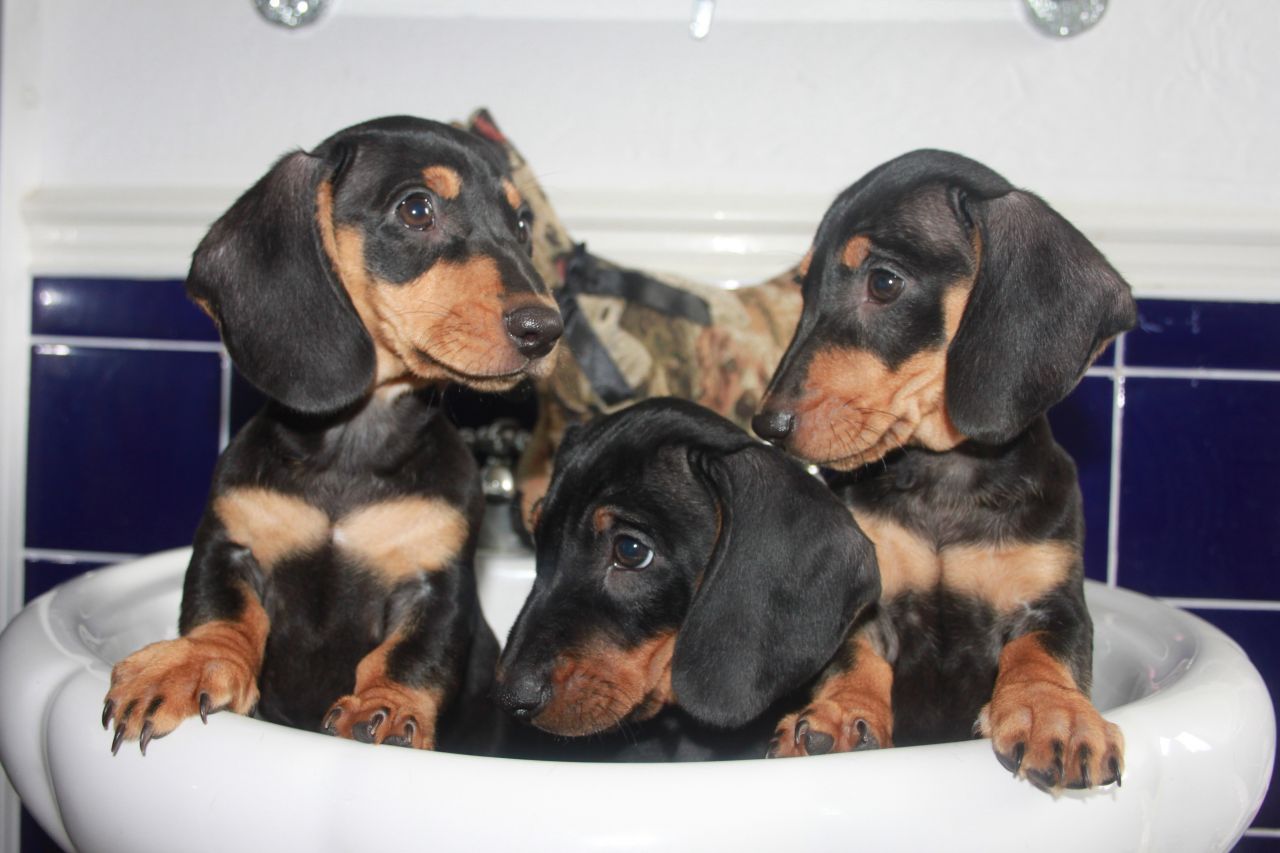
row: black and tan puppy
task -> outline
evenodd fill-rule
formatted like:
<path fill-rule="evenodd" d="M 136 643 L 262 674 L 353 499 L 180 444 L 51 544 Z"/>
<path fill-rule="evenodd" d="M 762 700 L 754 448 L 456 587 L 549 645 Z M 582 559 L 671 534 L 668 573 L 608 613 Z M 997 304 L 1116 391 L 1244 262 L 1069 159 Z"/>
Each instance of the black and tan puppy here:
<path fill-rule="evenodd" d="M 1123 737 L 1089 702 L 1093 632 L 1083 593 L 1081 498 L 1073 462 L 1051 437 L 1044 411 L 1067 395 L 1108 341 L 1134 324 L 1136 310 L 1128 286 L 1084 236 L 1043 202 L 970 159 L 942 151 L 917 151 L 885 163 L 841 194 L 820 224 L 803 282 L 803 316 L 754 425 L 757 432 L 803 459 L 846 473 L 840 485 L 859 522 L 875 544 L 884 583 L 878 618 L 852 637 L 806 710 L 785 719 L 779 731 L 778 755 L 966 738 L 975 730 L 990 737 L 1000 762 L 1044 789 L 1079 788 L 1119 781 L 1123 765 Z"/>
<path fill-rule="evenodd" d="M 536 513 L 537 578 L 502 655 L 497 696 L 508 711 L 547 732 L 568 736 L 591 735 L 644 721 L 673 705 L 701 724 L 721 729 L 746 726 L 777 700 L 811 680 L 835 653 L 851 623 L 880 592 L 873 549 L 846 509 L 823 484 L 777 450 L 762 444 L 723 418 L 690 402 L 655 398 L 569 431 L 559 450 L 551 484 Z M 773 727 L 768 720 L 754 754 L 760 755 Z"/>
<path fill-rule="evenodd" d="M 430 402 L 434 386 L 451 381 L 486 390 L 508 389 L 526 376 L 546 376 L 561 327 L 559 313 L 529 259 L 529 211 L 506 176 L 504 159 L 489 143 L 446 124 L 396 116 L 353 126 L 327 139 L 312 151 L 287 154 L 216 222 L 195 253 L 186 287 L 215 320 L 235 364 L 271 401 L 234 439 L 219 460 L 184 585 L 178 639 L 148 646 L 116 665 L 102 720 L 115 723 L 114 751 L 124 739 L 150 740 L 170 732 L 187 716 L 225 709 L 362 740 L 431 748 L 467 703 L 486 696 L 498 646 L 478 609 L 472 565 L 483 501 L 474 462 L 443 413 Z"/>

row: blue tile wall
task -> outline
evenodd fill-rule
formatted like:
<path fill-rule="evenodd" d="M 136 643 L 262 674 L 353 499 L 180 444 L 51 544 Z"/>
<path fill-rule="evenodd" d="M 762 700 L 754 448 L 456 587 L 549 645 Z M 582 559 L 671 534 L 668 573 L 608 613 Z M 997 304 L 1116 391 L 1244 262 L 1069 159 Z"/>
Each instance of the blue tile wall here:
<path fill-rule="evenodd" d="M 1127 379 L 1120 499 L 1122 529 L 1119 541 L 1121 584 L 1144 592 L 1166 596 L 1280 600 L 1280 443 L 1276 442 L 1276 426 L 1280 421 L 1280 382 L 1146 378 Z"/>
<path fill-rule="evenodd" d="M 218 335 L 210 319 L 187 299 L 182 280 L 143 280 L 64 278 L 42 277 L 33 282 L 32 333 L 44 336 L 76 336 L 198 341 L 218 341 Z"/>
<path fill-rule="evenodd" d="M 42 344 L 33 350 L 29 423 L 26 543 L 30 548 L 127 553 L 144 553 L 189 543 L 200 515 L 218 450 L 220 406 L 221 359 L 216 352 L 163 352 Z"/>
<path fill-rule="evenodd" d="M 1229 369 L 1275 371 L 1280 365 L 1280 303 L 1197 302 L 1168 300 L 1145 300 L 1140 303 L 1138 328 L 1126 337 L 1125 361 L 1126 365 L 1179 368 L 1197 367 Z"/>
<path fill-rule="evenodd" d="M 1056 438 L 1076 460 L 1085 504 L 1087 574 L 1190 606 L 1234 636 L 1252 655 L 1275 695 L 1280 695 L 1280 446 L 1273 426 L 1280 421 L 1280 304 L 1140 300 L 1140 325 L 1102 356 L 1077 389 L 1049 414 Z M 28 479 L 26 583 L 29 597 L 105 560 L 188 543 L 202 507 L 220 436 L 234 432 L 261 406 L 262 396 L 238 376 L 228 376 L 211 322 L 185 299 L 180 282 L 83 278 L 41 278 L 35 284 Z M 1280 797 L 1272 793 L 1255 826 L 1280 829 Z M 1239 849 L 1280 851 L 1280 838 L 1251 835 Z M 449 404 L 479 417 L 487 408 L 458 399 Z M 1108 539 L 1108 518 L 1118 518 L 1117 538 Z M 1113 446 L 1115 421 L 1120 423 L 1120 446 Z M 1116 418 L 1117 389 L 1124 404 Z"/>
<path fill-rule="evenodd" d="M 1108 542 L 1107 537 L 1110 503 L 1114 382 L 1110 377 L 1086 376 L 1073 393 L 1051 410 L 1049 417 L 1055 439 L 1075 460 L 1083 500 L 1086 532 L 1084 557 L 1087 577 L 1102 581 L 1107 579 Z"/>

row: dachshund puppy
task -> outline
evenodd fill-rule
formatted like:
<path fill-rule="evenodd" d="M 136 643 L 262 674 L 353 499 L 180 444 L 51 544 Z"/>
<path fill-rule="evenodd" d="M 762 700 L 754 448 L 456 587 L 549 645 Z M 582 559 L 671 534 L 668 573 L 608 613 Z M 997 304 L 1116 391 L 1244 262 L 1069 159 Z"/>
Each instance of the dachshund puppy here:
<path fill-rule="evenodd" d="M 1017 190 L 985 166 L 952 153 L 925 150 L 906 154 L 875 169 L 839 196 L 819 226 L 803 282 L 804 308 L 800 323 L 753 425 L 757 433 L 805 460 L 846 473 L 835 482 L 876 547 L 884 587 L 876 618 L 848 641 L 806 709 L 782 721 L 775 754 L 789 755 L 966 738 L 976 731 L 990 737 L 1001 764 L 1043 789 L 1084 788 L 1121 780 L 1124 740 L 1089 702 L 1093 631 L 1083 594 L 1081 498 L 1073 462 L 1051 437 L 1045 411 L 1071 391 L 1101 349 L 1136 320 L 1129 286 L 1080 232 L 1033 194 Z"/>
<path fill-rule="evenodd" d="M 555 735 L 580 737 L 637 725 L 674 705 L 699 724 L 721 729 L 745 727 L 778 700 L 810 681 L 835 653 L 853 621 L 880 593 L 874 551 L 847 511 L 823 483 L 780 453 L 716 414 L 685 400 L 656 398 L 569 430 L 559 450 L 552 482 L 535 514 L 536 580 L 501 657 L 496 695 L 501 705 L 513 715 Z M 755 756 L 762 752 L 768 733 L 762 733 Z"/>
<path fill-rule="evenodd" d="M 215 320 L 236 367 L 271 400 L 237 435 L 220 458 L 185 580 L 177 639 L 149 645 L 116 665 L 105 703 L 103 725 L 115 721 L 113 752 L 125 738 L 147 743 L 173 730 L 185 717 L 225 709 L 360 740 L 432 748 L 454 718 L 465 728 L 467 707 L 486 698 L 498 646 L 479 610 L 472 565 L 483 500 L 474 460 L 434 400 L 446 381 L 494 391 L 549 374 L 562 324 L 553 300 L 530 262 L 530 212 L 508 177 L 500 151 L 474 135 L 429 120 L 391 116 L 342 130 L 311 151 L 287 154 L 215 223 L 194 254 L 187 291 Z"/>

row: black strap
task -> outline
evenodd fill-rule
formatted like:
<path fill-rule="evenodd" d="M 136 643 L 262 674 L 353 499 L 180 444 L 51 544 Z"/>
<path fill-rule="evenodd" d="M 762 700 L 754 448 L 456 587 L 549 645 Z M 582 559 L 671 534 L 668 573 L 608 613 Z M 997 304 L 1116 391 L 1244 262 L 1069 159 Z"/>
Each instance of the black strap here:
<path fill-rule="evenodd" d="M 639 272 L 604 266 L 586 251 L 585 244 L 576 244 L 565 265 L 564 283 L 556 296 L 564 320 L 565 339 L 593 389 L 606 405 L 615 405 L 634 397 L 635 393 L 590 325 L 577 302 L 577 296 L 582 294 L 615 297 L 674 318 L 681 318 L 700 326 L 711 325 L 710 305 L 704 299 Z"/>

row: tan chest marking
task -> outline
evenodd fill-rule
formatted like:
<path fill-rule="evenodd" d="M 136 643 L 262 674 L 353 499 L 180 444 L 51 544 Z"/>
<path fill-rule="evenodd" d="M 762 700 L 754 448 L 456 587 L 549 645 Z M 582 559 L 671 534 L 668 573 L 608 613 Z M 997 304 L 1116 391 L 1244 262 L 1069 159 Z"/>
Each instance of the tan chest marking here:
<path fill-rule="evenodd" d="M 470 534 L 467 520 L 454 506 L 439 498 L 408 497 L 362 507 L 333 524 L 325 512 L 300 498 L 261 488 L 233 489 L 216 499 L 214 509 L 232 541 L 249 549 L 263 569 L 268 571 L 286 557 L 319 548 L 330 543 L 360 560 L 368 568 L 391 582 L 421 571 L 434 571 L 444 568 L 460 551 Z"/>
<path fill-rule="evenodd" d="M 440 499 L 410 497 L 376 504 L 355 511 L 342 519 L 333 527 L 333 541 L 336 546 L 358 557 L 370 568 L 391 582 L 424 571 L 436 571 L 444 568 L 461 550 L 469 534 L 468 520 L 455 507 Z"/>
<path fill-rule="evenodd" d="M 952 546 L 938 552 L 931 544 L 900 525 L 878 516 L 854 512 L 855 518 L 875 546 L 881 574 L 882 599 L 889 600 L 907 592 L 926 592 L 941 588 L 985 602 L 998 613 L 1005 613 L 1035 601 L 1067 579 L 1078 557 L 1074 548 L 1066 543 L 1053 542 Z"/>
<path fill-rule="evenodd" d="M 269 570 L 282 559 L 290 555 L 318 548 L 328 541 L 330 525 L 326 513 L 301 499 L 267 489 L 250 487 L 231 490 L 215 499 L 214 512 L 224 526 L 231 541 L 249 549 L 263 570 Z"/>

